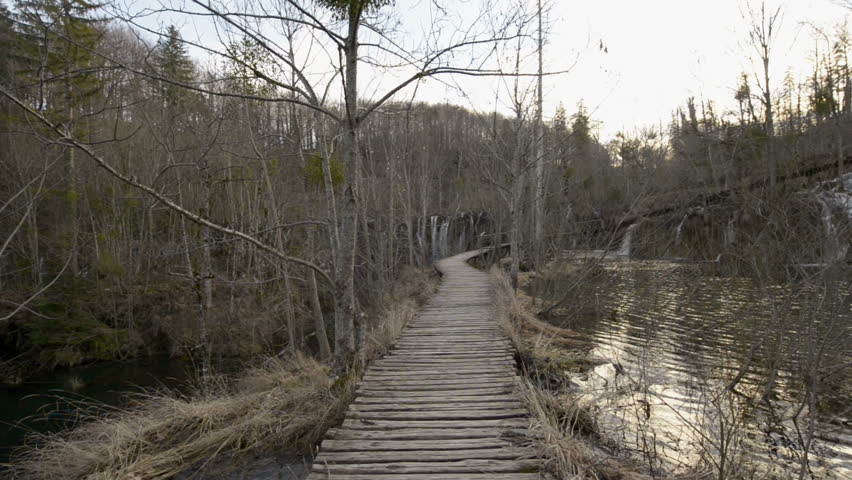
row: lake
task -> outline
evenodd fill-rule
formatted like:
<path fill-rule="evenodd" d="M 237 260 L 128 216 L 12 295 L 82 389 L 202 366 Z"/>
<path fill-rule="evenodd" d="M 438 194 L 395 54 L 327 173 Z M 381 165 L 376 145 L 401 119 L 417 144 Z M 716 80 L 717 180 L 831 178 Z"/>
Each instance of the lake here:
<path fill-rule="evenodd" d="M 754 468 L 786 478 L 795 473 L 804 456 L 810 407 L 816 412 L 815 436 L 808 454 L 808 465 L 815 478 L 852 478 L 852 375 L 849 368 L 852 361 L 852 292 L 848 281 L 836 281 L 827 286 L 800 278 L 787 285 L 765 285 L 756 279 L 718 274 L 716 264 L 696 264 L 654 260 L 645 261 L 612 258 L 599 262 L 577 259 L 560 266 L 561 275 L 534 279 L 526 290 L 544 302 L 567 295 L 567 300 L 549 321 L 589 336 L 593 346 L 591 355 L 600 359 L 603 364 L 575 379 L 581 400 L 596 412 L 605 433 L 626 446 L 654 468 L 675 469 L 694 463 L 700 458 L 719 460 L 724 452 L 730 458 L 738 455 Z M 589 274 L 580 282 L 575 281 L 583 270 Z"/>

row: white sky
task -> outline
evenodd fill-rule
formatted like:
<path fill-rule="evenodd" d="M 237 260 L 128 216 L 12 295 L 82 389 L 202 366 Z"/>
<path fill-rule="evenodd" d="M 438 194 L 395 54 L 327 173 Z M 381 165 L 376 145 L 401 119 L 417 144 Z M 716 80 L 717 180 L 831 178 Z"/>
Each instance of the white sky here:
<path fill-rule="evenodd" d="M 711 99 L 723 108 L 734 108 L 733 95 L 741 73 L 755 71 L 747 57 L 753 53 L 747 42 L 747 27 L 742 15 L 746 10 L 745 0 L 603 0 L 581 1 L 553 0 L 551 35 L 547 46 L 545 62 L 556 69 L 573 60 L 579 51 L 581 57 L 571 74 L 545 80 L 545 117 L 551 117 L 559 102 L 563 103 L 569 115 L 575 111 L 577 102 L 583 100 L 595 120 L 601 123 L 600 138 L 607 140 L 620 130 L 632 131 L 643 126 L 667 125 L 675 108 L 685 104 L 688 97 Z M 782 3 L 783 19 L 772 61 L 774 79 L 780 84 L 787 70 L 792 70 L 798 80 L 811 71 L 815 36 L 809 22 L 830 30 L 852 12 L 830 0 L 789 0 Z M 430 88 L 423 99 L 454 102 L 455 94 L 447 89 Z M 483 94 L 477 103 L 493 103 L 493 93 Z M 600 41 L 609 49 L 607 54 L 599 50 Z M 768 0 L 767 7 L 780 4 Z M 491 92 L 493 88 L 473 89 Z"/>
<path fill-rule="evenodd" d="M 631 131 L 644 126 L 668 125 L 673 110 L 683 105 L 689 96 L 713 100 L 721 110 L 734 107 L 733 93 L 742 72 L 755 73 L 749 58 L 754 53 L 747 41 L 746 0 L 550 0 L 552 7 L 549 18 L 551 34 L 546 47 L 545 70 L 561 70 L 578 60 L 571 73 L 547 78 L 545 82 L 545 117 L 550 118 L 559 102 L 563 103 L 570 116 L 581 99 L 600 125 L 600 138 L 606 142 L 619 130 Z M 811 23 L 830 31 L 852 13 L 832 0 L 767 0 L 767 7 L 782 5 L 783 17 L 772 60 L 773 83 L 779 86 L 787 70 L 793 71 L 797 79 L 805 78 L 811 70 L 815 38 Z M 410 48 L 420 45 L 425 32 L 430 29 L 436 1 L 452 14 L 450 23 L 463 24 L 478 12 L 478 0 L 398 0 L 384 11 L 396 17 L 403 33 L 396 38 Z M 487 111 L 493 110 L 501 81 L 493 78 L 473 79 L 464 77 L 454 80 L 468 98 L 459 96 L 458 90 L 433 80 L 419 86 L 417 98 L 422 101 L 455 103 Z M 207 43 L 217 43 L 213 29 L 198 17 L 178 19 L 168 14 L 146 19 L 150 26 L 178 23 L 185 37 Z M 360 81 L 362 99 L 374 99 L 404 76 L 362 67 Z M 305 61 L 328 73 L 328 57 L 313 49 Z M 128 0 L 138 8 L 161 2 L 184 4 L 185 0 Z M 410 89 L 398 98 L 410 98 Z M 602 41 L 609 53 L 599 50 Z M 497 107 L 505 111 L 505 99 Z M 449 24 L 443 34 L 454 31 Z M 528 71 L 535 71 L 534 65 L 527 64 Z M 751 0 L 757 8 L 760 0 Z M 525 0 L 532 6 L 536 0 Z"/>

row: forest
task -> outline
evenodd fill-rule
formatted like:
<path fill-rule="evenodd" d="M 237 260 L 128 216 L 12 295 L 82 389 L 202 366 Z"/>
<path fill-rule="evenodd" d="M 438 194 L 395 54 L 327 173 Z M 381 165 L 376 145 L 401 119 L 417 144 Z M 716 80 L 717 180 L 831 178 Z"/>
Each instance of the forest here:
<path fill-rule="evenodd" d="M 730 79 L 731 98 L 686 98 L 655 126 L 639 125 L 605 138 L 593 104 L 561 104 L 545 119 L 542 78 L 572 84 L 571 67 L 542 64 L 546 40 L 549 2 L 486 0 L 462 6 L 432 1 L 432 29 L 413 41 L 395 13 L 420 6 L 386 0 L 275 0 L 267 2 L 170 1 L 125 5 L 74 0 L 19 0 L 0 6 L 0 372 L 4 401 L 16 406 L 29 382 L 58 375 L 82 385 L 76 369 L 162 359 L 191 367 L 191 390 L 151 393 L 118 407 L 80 406 L 72 429 L 33 434 L 2 447 L 0 478 L 226 478 L 180 475 L 216 456 L 258 455 L 281 446 L 310 458 L 326 430 L 338 422 L 366 365 L 390 351 L 400 330 L 437 287 L 436 261 L 469 250 L 507 247 L 495 273 L 498 306 L 529 322 L 517 335 L 571 337 L 540 351 L 517 339 L 519 360 L 537 366 L 538 395 L 589 416 L 591 428 L 556 426 L 565 442 L 540 447 L 545 463 L 550 478 L 692 478 L 842 478 L 852 472 L 852 363 L 849 283 L 852 237 L 852 81 L 848 23 L 802 27 L 798 41 L 813 44 L 805 75 L 773 76 L 785 8 L 754 1 L 743 9 L 742 30 L 756 69 Z M 714 311 L 692 334 L 709 343 L 671 348 L 705 352 L 713 366 L 685 367 L 702 386 L 702 430 L 713 424 L 737 438 L 704 434 L 696 456 L 672 460 L 649 414 L 619 425 L 636 444 L 613 446 L 605 411 L 585 408 L 575 378 L 610 368 L 616 384 L 632 370 L 627 360 L 608 357 L 613 335 L 628 329 L 649 353 L 681 338 L 656 338 L 657 332 L 693 320 L 691 311 Z M 487 78 L 501 108 L 422 99 L 420 85 L 460 78 Z M 632 386 L 606 399 L 621 412 L 642 412 L 653 398 L 669 398 L 653 389 L 653 358 L 637 354 Z M 183 427 L 158 453 L 139 454 L 130 434 L 120 438 L 116 421 L 148 426 L 158 414 Z M 189 409 L 205 408 L 226 420 L 203 430 L 221 435 L 201 446 Z M 580 443 L 614 458 L 605 462 L 576 453 Z M 247 398 L 273 390 L 277 404 L 259 407 Z M 250 423 L 240 434 L 215 430 Z M 324 412 L 308 411 L 327 400 Z"/>

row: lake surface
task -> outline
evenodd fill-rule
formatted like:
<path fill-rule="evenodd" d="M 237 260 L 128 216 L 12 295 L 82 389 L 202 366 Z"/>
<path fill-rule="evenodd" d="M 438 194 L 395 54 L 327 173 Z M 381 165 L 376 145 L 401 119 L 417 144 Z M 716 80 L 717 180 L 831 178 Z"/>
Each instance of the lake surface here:
<path fill-rule="evenodd" d="M 767 286 L 749 278 L 717 276 L 709 266 L 675 262 L 614 259 L 598 263 L 582 282 L 572 282 L 583 269 L 578 262 L 568 265 L 564 275 L 550 280 L 536 279 L 528 290 L 543 299 L 561 297 L 573 285 L 568 300 L 551 322 L 586 334 L 593 343 L 592 355 L 605 362 L 577 380 L 583 401 L 596 411 L 606 434 L 638 452 L 654 451 L 655 455 L 644 455 L 645 463 L 666 469 L 695 463 L 699 456 L 718 459 L 721 445 L 730 456 L 739 455 L 760 469 L 789 479 L 803 458 L 802 441 L 806 440 L 809 415 L 808 390 L 817 391 L 817 425 L 808 463 L 814 478 L 852 478 L 852 375 L 849 368 L 852 361 L 852 292 L 847 281 L 829 286 L 803 283 L 787 286 Z M 740 375 L 732 390 L 726 388 Z"/>
<path fill-rule="evenodd" d="M 86 405 L 117 406 L 124 404 L 128 393 L 138 392 L 142 389 L 161 388 L 177 388 L 185 384 L 192 372 L 191 366 L 182 361 L 165 357 L 156 357 L 148 359 L 125 362 L 104 362 L 62 371 L 47 373 L 30 378 L 25 383 L 16 386 L 0 385 L 0 472 L 4 468 L 2 464 L 8 463 L 13 449 L 23 443 L 27 434 L 33 432 L 42 433 L 56 431 L 73 424 L 81 401 Z"/>

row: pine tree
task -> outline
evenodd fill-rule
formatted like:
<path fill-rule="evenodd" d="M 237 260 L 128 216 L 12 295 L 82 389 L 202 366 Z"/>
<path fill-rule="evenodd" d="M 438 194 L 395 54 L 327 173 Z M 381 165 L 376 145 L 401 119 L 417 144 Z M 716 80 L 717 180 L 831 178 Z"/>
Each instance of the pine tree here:
<path fill-rule="evenodd" d="M 155 83 L 155 89 L 165 107 L 171 107 L 181 105 L 191 96 L 189 91 L 177 84 L 187 84 L 192 82 L 194 78 L 194 65 L 186 50 L 185 44 L 177 27 L 171 24 L 164 35 L 157 43 L 154 56 L 154 66 L 156 70 L 156 75 L 163 79 Z"/>
<path fill-rule="evenodd" d="M 96 57 L 91 53 L 103 36 L 97 21 L 91 14 L 100 6 L 83 0 L 29 0 L 16 3 L 21 27 L 17 51 L 23 68 L 18 73 L 38 85 L 37 99 L 39 107 L 56 121 L 63 124 L 78 136 L 76 119 L 80 117 L 90 97 L 100 91 L 100 84 L 95 73 Z M 65 147 L 66 212 L 65 235 L 71 253 L 70 270 L 76 277 L 78 271 L 78 245 L 77 238 L 79 233 L 77 175 L 74 148 Z"/>
<path fill-rule="evenodd" d="M 14 53 L 14 47 L 13 43 L 15 38 L 15 34 L 11 14 L 4 3 L 0 2 L 0 82 L 7 82 L 10 78 L 11 59 Z"/>

